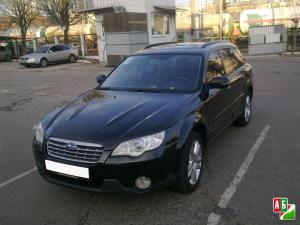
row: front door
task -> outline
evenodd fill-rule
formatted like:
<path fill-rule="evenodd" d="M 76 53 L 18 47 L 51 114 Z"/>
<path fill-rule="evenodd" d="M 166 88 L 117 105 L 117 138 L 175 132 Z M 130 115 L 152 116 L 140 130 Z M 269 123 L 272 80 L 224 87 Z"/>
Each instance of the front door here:
<path fill-rule="evenodd" d="M 226 49 L 221 49 L 218 51 L 222 61 L 223 61 L 224 66 L 226 75 L 229 79 L 230 81 L 229 92 L 229 96 L 232 100 L 232 107 L 230 110 L 233 119 L 239 116 L 241 112 L 241 108 L 243 105 L 243 101 L 247 83 L 247 78 L 245 75 L 245 62 L 241 55 L 240 54 L 237 49 L 233 48 L 224 48 Z"/>
<path fill-rule="evenodd" d="M 226 76 L 225 71 L 221 60 L 217 52 L 215 51 L 209 54 L 207 64 L 207 69 L 205 83 L 205 90 L 203 94 L 204 102 L 206 110 L 203 112 L 207 121 L 209 129 L 208 132 L 209 138 L 211 138 L 222 132 L 223 128 L 227 125 L 230 114 L 230 107 L 232 103 L 229 97 L 228 90 L 227 88 L 209 88 L 208 82 L 214 77 L 219 76 Z"/>

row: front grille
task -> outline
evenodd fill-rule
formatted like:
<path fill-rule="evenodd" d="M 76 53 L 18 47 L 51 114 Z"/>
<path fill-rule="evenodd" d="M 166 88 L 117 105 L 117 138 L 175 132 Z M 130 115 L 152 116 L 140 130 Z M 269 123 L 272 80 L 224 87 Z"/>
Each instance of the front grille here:
<path fill-rule="evenodd" d="M 21 60 L 28 60 L 30 58 L 21 58 Z"/>
<path fill-rule="evenodd" d="M 96 144 L 82 142 L 74 141 L 51 137 L 51 138 L 48 139 L 47 144 L 47 151 L 49 155 L 54 157 L 71 161 L 87 163 L 96 163 L 99 159 L 100 158 L 103 151 L 104 151 L 103 146 Z"/>

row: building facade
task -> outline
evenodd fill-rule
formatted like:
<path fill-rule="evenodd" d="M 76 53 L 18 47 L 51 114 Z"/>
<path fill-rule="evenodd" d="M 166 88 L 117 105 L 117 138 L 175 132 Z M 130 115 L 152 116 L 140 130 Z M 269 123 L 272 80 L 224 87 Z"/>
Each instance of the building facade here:
<path fill-rule="evenodd" d="M 94 13 L 96 20 L 96 28 L 99 56 L 99 60 L 105 64 L 111 65 L 115 64 L 127 55 L 148 45 L 158 43 L 176 41 L 176 7 L 175 0 L 81 0 L 82 9 L 80 10 L 84 13 Z"/>

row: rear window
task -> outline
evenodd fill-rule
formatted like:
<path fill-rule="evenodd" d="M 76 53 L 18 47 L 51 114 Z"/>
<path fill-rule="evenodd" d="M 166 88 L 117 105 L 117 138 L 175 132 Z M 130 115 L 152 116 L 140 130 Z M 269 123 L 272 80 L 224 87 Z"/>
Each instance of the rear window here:
<path fill-rule="evenodd" d="M 220 56 L 223 62 L 226 74 L 229 75 L 236 70 L 242 65 L 241 61 L 237 59 L 235 49 L 231 48 L 228 48 L 224 49 L 218 50 Z"/>

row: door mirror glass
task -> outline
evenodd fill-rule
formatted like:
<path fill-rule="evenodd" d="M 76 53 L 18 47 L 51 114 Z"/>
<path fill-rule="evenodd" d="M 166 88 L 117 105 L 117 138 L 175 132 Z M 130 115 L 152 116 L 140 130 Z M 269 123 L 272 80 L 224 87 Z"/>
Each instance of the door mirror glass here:
<path fill-rule="evenodd" d="M 212 88 L 224 88 L 228 87 L 228 86 L 230 82 L 228 78 L 224 76 L 220 75 L 220 76 L 213 77 L 208 83 L 209 87 Z"/>
<path fill-rule="evenodd" d="M 96 78 L 98 84 L 101 85 L 105 80 L 107 76 L 103 74 L 98 74 Z"/>

